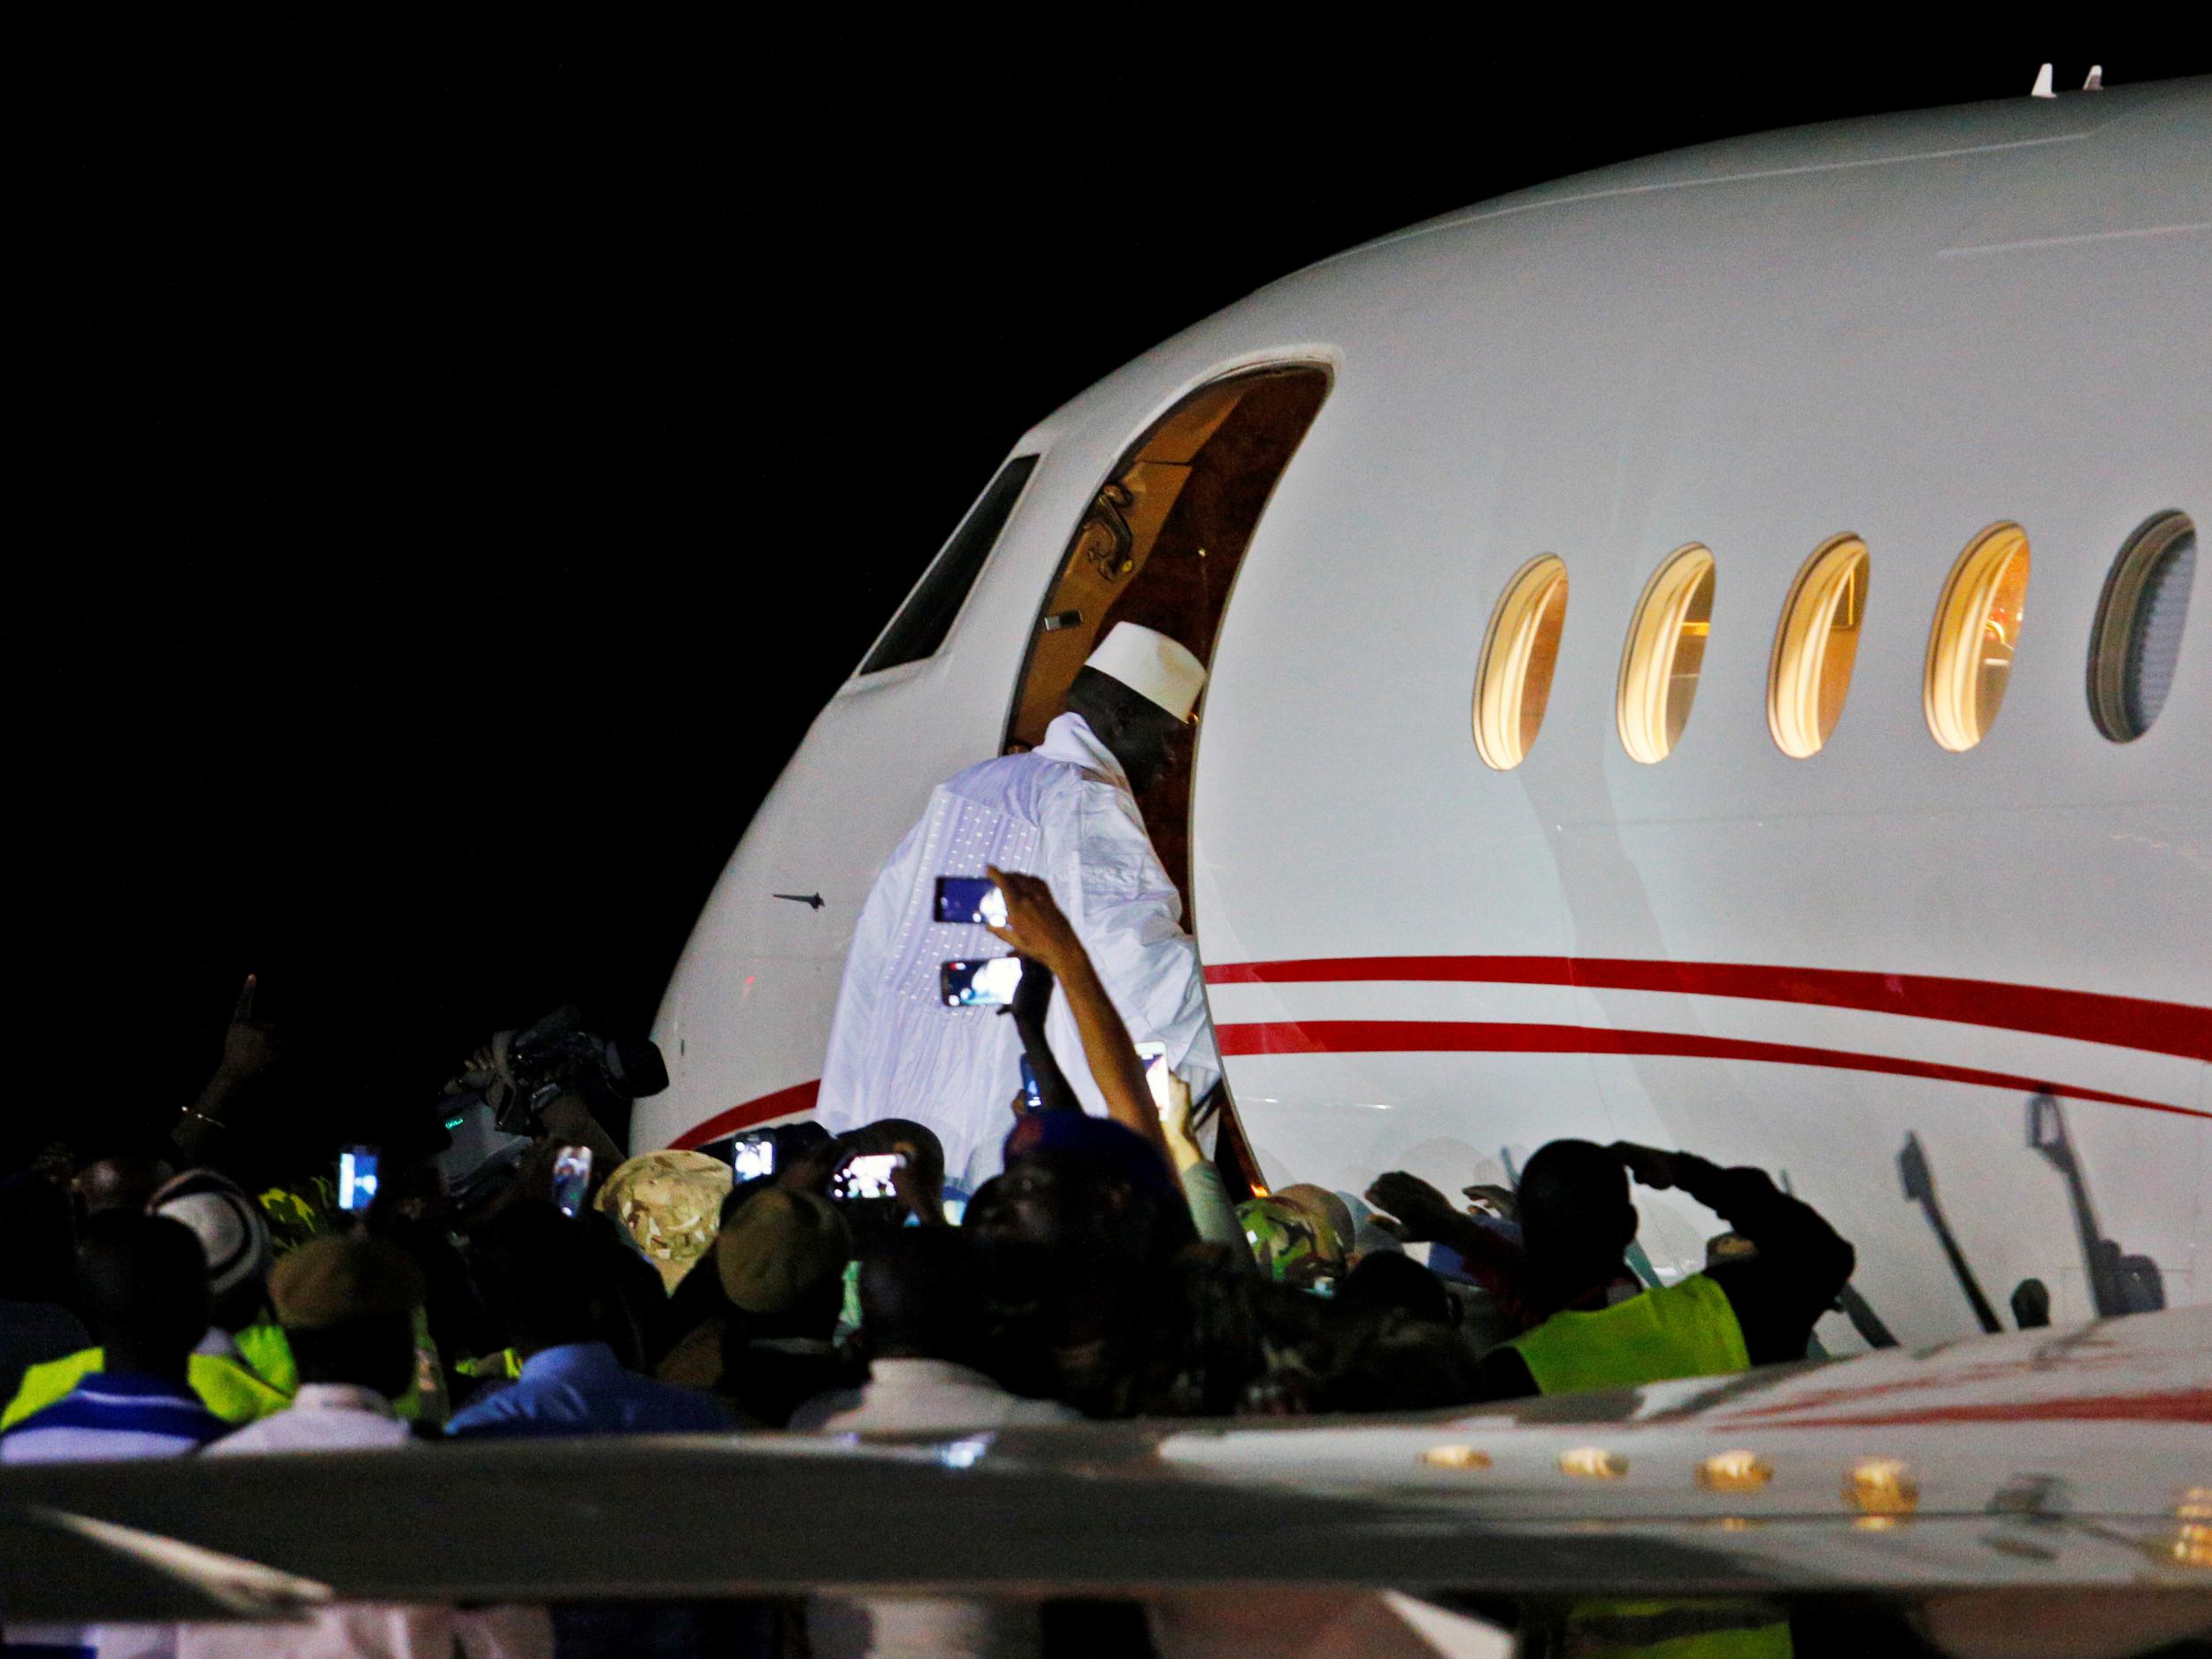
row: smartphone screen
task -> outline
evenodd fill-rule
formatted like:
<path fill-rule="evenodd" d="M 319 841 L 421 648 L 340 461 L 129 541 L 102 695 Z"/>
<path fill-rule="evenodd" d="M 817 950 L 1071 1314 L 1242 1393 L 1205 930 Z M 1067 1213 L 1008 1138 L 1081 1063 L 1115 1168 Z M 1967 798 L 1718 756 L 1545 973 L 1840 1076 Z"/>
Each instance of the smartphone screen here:
<path fill-rule="evenodd" d="M 988 878 L 940 876 L 935 882 L 935 920 L 948 924 L 1005 926 L 1006 915 L 1004 895 Z"/>
<path fill-rule="evenodd" d="M 593 1161 L 591 1150 L 588 1147 L 568 1146 L 562 1148 L 553 1166 L 552 1185 L 553 1202 L 566 1215 L 573 1217 L 580 1210 L 589 1182 Z"/>
<path fill-rule="evenodd" d="M 365 1211 L 374 1198 L 378 1186 L 378 1151 L 370 1147 L 352 1147 L 341 1150 L 339 1164 L 338 1204 L 342 1210 L 350 1213 Z"/>
<path fill-rule="evenodd" d="M 733 1179 L 741 1183 L 772 1174 L 776 1166 L 776 1141 L 771 1133 L 743 1135 L 733 1143 L 732 1150 Z"/>
<path fill-rule="evenodd" d="M 1164 1116 L 1171 1103 L 1166 1086 L 1171 1073 L 1164 1064 L 1166 1044 L 1156 1041 L 1141 1041 L 1134 1045 L 1136 1052 L 1143 1064 L 1146 1081 L 1156 1109 Z"/>
<path fill-rule="evenodd" d="M 892 1180 L 893 1172 L 905 1166 L 907 1160 L 902 1152 L 856 1156 L 833 1180 L 832 1197 L 841 1201 L 895 1198 L 897 1194 Z"/>
<path fill-rule="evenodd" d="M 954 1008 L 1008 1006 L 1022 975 L 1020 958 L 1004 956 L 977 962 L 947 962 L 941 965 L 941 991 L 945 1006 Z"/>

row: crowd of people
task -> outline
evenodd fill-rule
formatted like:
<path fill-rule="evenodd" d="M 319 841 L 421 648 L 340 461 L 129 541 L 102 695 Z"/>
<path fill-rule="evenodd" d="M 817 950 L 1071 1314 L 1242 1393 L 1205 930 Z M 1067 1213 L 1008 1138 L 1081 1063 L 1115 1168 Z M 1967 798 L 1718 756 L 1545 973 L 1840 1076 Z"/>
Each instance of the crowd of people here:
<path fill-rule="evenodd" d="M 1408 1172 L 1381 1172 L 1363 1194 L 1299 1186 L 1234 1198 L 1173 1072 L 1146 1067 L 1045 882 L 994 871 L 1006 909 L 998 934 L 1064 993 L 1107 1113 L 1073 1103 L 1037 1022 L 1013 1010 L 1040 1088 L 1007 1102 L 1002 1171 L 950 1205 L 938 1137 L 918 1122 L 883 1119 L 837 1136 L 808 1121 L 768 1131 L 773 1169 L 745 1179 L 707 1152 L 652 1152 L 610 1169 L 572 1215 L 557 1203 L 553 1173 L 579 1125 L 560 1112 L 501 1190 L 455 1212 L 434 1157 L 388 1161 L 366 1210 L 301 1219 L 296 1194 L 253 1194 L 226 1170 L 219 1089 L 185 1110 L 186 1135 L 82 1161 L 63 1186 L 53 1165 L 8 1175 L 0 1462 L 374 1448 L 419 1457 L 434 1440 L 741 1431 L 949 1432 L 1083 1419 L 1409 1410 L 1709 1373 L 1799 1356 L 1852 1270 L 1851 1246 L 1762 1173 L 1639 1146 L 1556 1141 L 1531 1156 L 1515 1191 L 1470 1187 L 1464 1205 Z M 314 1627 L 183 1627 L 181 1653 L 527 1653 L 1033 1652 L 1037 1610 L 887 1596 L 862 1602 L 531 1609 L 334 1608 Z M 1707 1271 L 1669 1286 L 1642 1284 L 1626 1263 L 1637 1226 L 1630 1183 L 1684 1190 L 1727 1222 Z M 888 1154 L 892 1195 L 855 1195 L 842 1171 Z M 99 1652 L 97 1633 L 10 1630 L 11 1647 L 48 1640 Z"/>

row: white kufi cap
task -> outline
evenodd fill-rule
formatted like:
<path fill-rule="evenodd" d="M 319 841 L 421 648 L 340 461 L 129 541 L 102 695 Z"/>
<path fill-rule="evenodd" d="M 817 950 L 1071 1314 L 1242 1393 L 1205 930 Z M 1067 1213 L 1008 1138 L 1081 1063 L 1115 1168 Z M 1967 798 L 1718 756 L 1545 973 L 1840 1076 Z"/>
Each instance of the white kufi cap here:
<path fill-rule="evenodd" d="M 151 1196 L 147 1211 L 180 1222 L 197 1236 L 207 1260 L 210 1294 L 219 1299 L 243 1282 L 265 1277 L 273 1262 L 272 1240 L 257 1204 L 236 1185 L 213 1171 L 198 1168 L 176 1176 Z"/>
<path fill-rule="evenodd" d="M 1156 630 L 1126 621 L 1117 623 L 1087 659 L 1087 665 L 1115 680 L 1163 708 L 1179 721 L 1187 721 L 1208 675 L 1205 667 L 1193 653 L 1179 642 Z"/>

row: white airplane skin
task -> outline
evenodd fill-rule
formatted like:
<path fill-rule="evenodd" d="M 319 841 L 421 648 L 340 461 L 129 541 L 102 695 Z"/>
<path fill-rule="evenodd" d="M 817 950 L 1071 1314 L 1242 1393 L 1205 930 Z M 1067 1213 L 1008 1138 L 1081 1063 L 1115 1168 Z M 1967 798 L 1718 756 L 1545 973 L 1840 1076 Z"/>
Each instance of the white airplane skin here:
<path fill-rule="evenodd" d="M 693 1145 L 807 1109 L 820 1068 L 847 942 L 873 876 L 941 780 L 1033 734 L 1090 641 L 1119 616 L 1179 631 L 1212 668 L 1188 794 L 1146 801 L 1147 819 L 1188 895 L 1237 1119 L 1265 1179 L 1356 1190 L 1392 1167 L 1456 1187 L 1509 1177 L 1533 1148 L 1561 1134 L 1677 1146 L 1786 1177 L 1856 1245 L 1865 1319 L 1823 1321 L 1829 1348 L 1936 1341 L 1999 1325 L 2016 1285 L 2041 1279 L 2059 1322 L 2212 1295 L 2212 614 L 2183 631 L 2162 712 L 2131 742 L 2101 731 L 2084 686 L 2107 581 L 2132 533 L 2159 514 L 2212 515 L 2212 82 L 2193 81 L 1825 126 L 1661 156 L 1508 197 L 1325 261 L 1196 326 L 1092 388 L 1035 427 L 875 651 L 824 710 L 746 833 L 685 950 L 656 1025 L 673 1083 L 636 1110 L 635 1146 Z M 1992 525 L 2017 526 L 2032 552 L 2024 604 L 1990 613 L 2011 665 L 1995 715 L 1962 752 L 1938 741 L 1926 657 L 1953 568 Z M 1847 533 L 1865 543 L 1855 661 L 1824 747 L 1793 758 L 1770 726 L 1778 622 L 1808 560 Z M 1548 698 L 1519 764 L 1499 771 L 1477 751 L 1470 712 L 1493 613 L 1517 571 L 1551 553 L 1570 584 Z M 1711 550 L 1714 583 L 1659 694 L 1690 693 L 1663 759 L 1625 749 L 1624 641 L 1653 573 L 1688 543 Z M 1669 1281 L 1699 1269 L 1718 1220 L 1678 1194 L 1638 1193 L 1650 1270 Z M 948 958 L 1001 948 L 949 928 Z"/>

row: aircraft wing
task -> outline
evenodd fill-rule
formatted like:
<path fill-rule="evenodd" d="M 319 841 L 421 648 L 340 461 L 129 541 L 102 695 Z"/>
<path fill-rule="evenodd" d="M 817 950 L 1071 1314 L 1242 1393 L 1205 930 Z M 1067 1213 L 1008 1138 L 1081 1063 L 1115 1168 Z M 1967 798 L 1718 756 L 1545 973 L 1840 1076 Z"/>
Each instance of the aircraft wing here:
<path fill-rule="evenodd" d="M 248 1617 L 323 1600 L 474 1601 L 713 1596 L 884 1585 L 1066 1594 L 1301 1585 L 1397 1590 L 1442 1601 L 1605 1594 L 1933 1597 L 2121 1594 L 2128 1605 L 2212 1626 L 2212 1310 L 2190 1309 L 1710 1379 L 1410 1417 L 1136 1421 L 921 1439 L 747 1435 L 457 1444 L 408 1450 L 16 1468 L 0 1474 L 0 1578 L 10 1618 Z"/>

